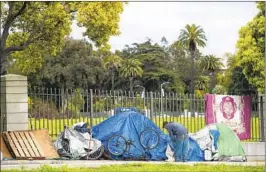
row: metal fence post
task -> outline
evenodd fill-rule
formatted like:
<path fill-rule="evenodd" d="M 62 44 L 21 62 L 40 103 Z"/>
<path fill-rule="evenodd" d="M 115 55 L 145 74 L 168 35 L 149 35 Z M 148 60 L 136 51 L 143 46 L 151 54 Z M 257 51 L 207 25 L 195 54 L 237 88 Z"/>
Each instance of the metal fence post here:
<path fill-rule="evenodd" d="M 264 120 L 263 109 L 263 95 L 259 95 L 259 109 L 260 107 L 259 114 L 259 126 L 258 126 L 260 130 L 260 141 L 264 141 L 265 140 L 264 135 L 264 122 L 263 118 Z"/>
<path fill-rule="evenodd" d="M 94 90 L 90 89 L 90 106 L 91 104 L 90 113 L 90 126 L 92 129 L 93 123 L 93 91 Z"/>
<path fill-rule="evenodd" d="M 154 112 L 153 105 L 153 94 L 154 93 L 150 92 L 150 115 L 152 122 L 153 120 L 153 112 L 154 114 L 153 110 Z"/>

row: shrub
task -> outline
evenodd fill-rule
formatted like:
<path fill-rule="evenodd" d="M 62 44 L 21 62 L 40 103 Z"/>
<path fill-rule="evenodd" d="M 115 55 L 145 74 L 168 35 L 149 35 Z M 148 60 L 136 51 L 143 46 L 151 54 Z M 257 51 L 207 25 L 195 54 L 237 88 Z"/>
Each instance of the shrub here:
<path fill-rule="evenodd" d="M 60 115 L 59 114 L 58 110 L 56 106 L 53 102 L 49 101 L 42 100 L 39 98 L 32 98 L 28 97 L 28 103 L 29 117 L 32 118 L 53 118 L 51 117 L 56 118 Z"/>

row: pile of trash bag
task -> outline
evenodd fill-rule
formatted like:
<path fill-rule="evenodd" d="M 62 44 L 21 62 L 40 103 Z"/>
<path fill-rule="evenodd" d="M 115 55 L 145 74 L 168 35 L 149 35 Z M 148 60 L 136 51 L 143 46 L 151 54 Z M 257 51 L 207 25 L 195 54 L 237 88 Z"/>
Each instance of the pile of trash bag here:
<path fill-rule="evenodd" d="M 87 123 L 81 122 L 76 124 L 71 128 L 69 128 L 65 126 L 64 130 L 56 140 L 54 144 L 54 146 L 60 156 L 61 157 L 67 159 L 99 159 L 102 155 L 104 151 L 104 148 L 102 144 L 99 140 L 92 138 L 92 137 L 87 126 Z"/>

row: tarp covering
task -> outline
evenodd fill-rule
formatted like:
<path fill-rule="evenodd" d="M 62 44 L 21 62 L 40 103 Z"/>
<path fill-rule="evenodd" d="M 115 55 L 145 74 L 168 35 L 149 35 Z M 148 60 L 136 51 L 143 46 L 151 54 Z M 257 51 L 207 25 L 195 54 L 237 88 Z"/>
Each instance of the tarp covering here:
<path fill-rule="evenodd" d="M 207 126 L 195 133 L 189 133 L 189 144 L 188 161 L 203 161 L 207 160 L 218 161 L 245 161 L 246 159 L 244 150 L 238 136 L 234 133 L 232 129 L 227 126 L 223 124 L 212 124 Z M 171 143 L 170 141 L 170 147 L 172 147 Z M 169 152 L 168 155 L 172 155 Z M 207 152 L 210 153 L 208 156 Z M 175 156 L 173 153 L 173 157 Z"/>
<path fill-rule="evenodd" d="M 189 144 L 188 157 L 188 161 L 204 161 L 204 154 L 203 149 L 202 151 L 199 145 L 193 138 L 189 137 Z M 175 155 L 176 157 L 175 153 L 174 155 L 173 142 L 171 142 L 171 140 L 169 136 L 168 137 L 168 142 L 171 149 L 169 149 L 173 152 L 172 153 L 168 151 L 167 153 L 168 159 L 172 159 L 174 160 Z"/>
<path fill-rule="evenodd" d="M 92 154 L 100 149 L 102 145 L 100 141 L 92 138 L 91 140 L 91 137 L 89 133 L 82 133 L 70 128 L 66 127 L 65 127 L 64 131 L 61 134 L 57 139 L 54 144 L 54 146 L 61 157 L 63 157 L 71 159 L 79 159 L 83 158 Z"/>
<path fill-rule="evenodd" d="M 138 159 L 144 153 L 150 157 L 146 160 L 160 160 L 173 159 L 174 155 L 173 146 L 169 136 L 163 133 L 163 131 L 159 128 L 149 119 L 143 115 L 138 112 L 132 111 L 127 111 L 110 117 L 101 123 L 97 125 L 92 127 L 92 134 L 93 138 L 101 141 L 105 148 L 108 154 L 107 142 L 110 138 L 115 135 L 120 135 L 124 137 L 127 141 L 132 139 L 134 146 L 131 145 L 129 150 L 125 151 L 121 156 L 117 156 L 111 155 L 112 159 Z M 227 126 L 223 124 L 212 124 L 205 127 L 198 132 L 189 134 L 189 142 L 188 161 L 201 161 L 208 160 L 231 161 L 245 161 L 245 154 L 242 146 L 240 141 L 235 133 Z M 140 136 L 142 132 L 147 129 L 153 129 L 158 133 L 159 137 L 159 142 L 157 146 L 147 152 L 143 147 L 140 142 Z"/>
<path fill-rule="evenodd" d="M 114 112 L 116 113 L 114 114 L 117 114 L 125 112 L 133 111 L 136 112 L 140 112 L 136 109 L 138 108 L 130 107 L 117 107 L 119 108 L 115 108 Z"/>
<path fill-rule="evenodd" d="M 219 156 L 245 156 L 245 153 L 241 143 L 238 137 L 237 136 L 230 128 L 223 124 L 216 124 L 217 128 L 220 133 L 218 144 L 218 150 Z"/>
<path fill-rule="evenodd" d="M 190 137 L 189 140 L 189 146 L 188 157 L 188 161 L 204 161 L 204 153 L 200 148 L 196 141 Z"/>
<path fill-rule="evenodd" d="M 129 152 L 127 152 L 118 157 L 111 157 L 118 159 L 138 159 L 146 150 L 141 146 L 139 138 L 142 132 L 147 129 L 152 129 L 156 131 L 159 136 L 159 142 L 157 146 L 147 152 L 147 149 L 146 151 L 149 156 L 148 160 L 166 160 L 167 136 L 149 119 L 143 115 L 137 112 L 131 111 L 126 112 L 120 113 L 111 117 L 110 117 L 101 123 L 97 125 L 92 127 L 92 134 L 93 138 L 100 140 L 104 144 L 105 150 L 108 150 L 107 145 L 108 139 L 117 134 L 123 136 L 127 140 L 133 140 L 135 146 L 130 146 Z"/>

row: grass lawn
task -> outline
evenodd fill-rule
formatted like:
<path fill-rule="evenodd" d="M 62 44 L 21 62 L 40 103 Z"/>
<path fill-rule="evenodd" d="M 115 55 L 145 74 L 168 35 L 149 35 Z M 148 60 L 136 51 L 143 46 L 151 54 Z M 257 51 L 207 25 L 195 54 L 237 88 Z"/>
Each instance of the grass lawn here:
<path fill-rule="evenodd" d="M 103 166 L 95 168 L 87 168 L 83 167 L 77 168 L 70 168 L 66 166 L 64 166 L 57 168 L 53 168 L 48 165 L 45 165 L 37 169 L 31 169 L 33 170 L 28 169 L 12 170 L 2 170 L 2 172 L 18 172 L 16 171 L 23 172 L 180 172 L 178 171 L 187 172 L 261 172 L 265 171 L 263 166 L 239 166 L 217 165 L 205 165 L 201 164 L 191 165 L 185 165 L 163 164 L 125 164 L 123 165 L 117 165 Z"/>
<path fill-rule="evenodd" d="M 29 119 L 29 129 L 44 129 L 48 129 L 50 134 L 51 135 L 53 139 L 55 139 L 57 135 L 61 133 L 63 130 L 65 125 L 70 127 L 74 124 L 81 121 L 90 123 L 90 118 L 88 117 L 79 117 L 81 118 L 59 119 L 37 119 L 33 118 Z M 164 120 L 178 122 L 184 125 L 188 128 L 189 132 L 194 133 L 198 131 L 204 127 L 205 125 L 205 118 L 203 117 L 184 117 L 178 116 L 180 117 L 159 117 L 153 118 L 153 122 L 162 129 L 162 125 Z M 251 123 L 251 138 L 254 138 L 249 141 L 259 141 L 255 139 L 258 139 L 260 135 L 259 128 L 259 120 L 257 117 L 253 117 Z M 107 118 L 99 117 L 94 117 L 93 121 L 93 125 L 98 124 L 106 119 Z M 31 128 L 31 124 L 32 124 L 32 128 Z M 164 132 L 166 132 L 165 129 Z"/>

